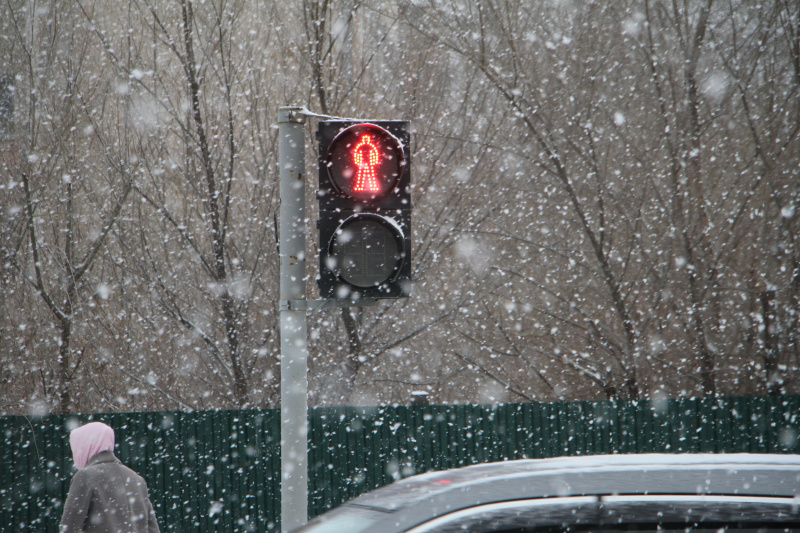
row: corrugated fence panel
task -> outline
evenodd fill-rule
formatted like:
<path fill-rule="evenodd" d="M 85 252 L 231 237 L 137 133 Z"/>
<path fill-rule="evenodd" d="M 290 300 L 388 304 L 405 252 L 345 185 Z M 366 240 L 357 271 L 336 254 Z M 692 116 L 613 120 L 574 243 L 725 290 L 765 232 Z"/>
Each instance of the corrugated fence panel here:
<path fill-rule="evenodd" d="M 800 453 L 800 396 L 777 397 L 664 400 L 632 402 L 576 402 L 570 403 L 358 408 L 317 408 L 309 412 L 309 512 L 312 517 L 360 494 L 414 473 L 493 461 L 573 455 L 624 453 L 733 452 Z M 56 531 L 73 471 L 68 441 L 69 430 L 91 420 L 102 420 L 116 429 L 118 457 L 146 478 L 163 532 L 266 532 L 279 530 L 280 497 L 279 414 L 278 410 L 242 411 L 177 412 L 0 418 L 0 524 L 4 531 Z"/>
<path fill-rule="evenodd" d="M 310 416 L 310 514 L 314 516 L 362 493 L 404 476 L 433 469 L 449 468 L 484 462 L 531 457 L 620 453 L 733 452 L 800 453 L 800 398 L 796 397 L 665 400 L 630 402 L 588 402 L 486 406 L 385 407 L 378 409 L 329 408 L 313 410 Z"/>

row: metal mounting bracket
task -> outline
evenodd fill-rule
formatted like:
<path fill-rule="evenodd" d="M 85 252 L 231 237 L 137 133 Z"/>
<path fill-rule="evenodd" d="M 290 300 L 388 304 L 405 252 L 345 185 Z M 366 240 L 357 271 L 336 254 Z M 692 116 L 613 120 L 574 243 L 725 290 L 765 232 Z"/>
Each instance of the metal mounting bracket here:
<path fill-rule="evenodd" d="M 378 299 L 372 298 L 361 298 L 357 300 L 345 299 L 328 299 L 308 300 L 304 299 L 298 300 L 281 300 L 279 309 L 283 311 L 303 311 L 308 310 L 313 311 L 332 308 L 359 307 L 369 307 L 377 305 Z"/>

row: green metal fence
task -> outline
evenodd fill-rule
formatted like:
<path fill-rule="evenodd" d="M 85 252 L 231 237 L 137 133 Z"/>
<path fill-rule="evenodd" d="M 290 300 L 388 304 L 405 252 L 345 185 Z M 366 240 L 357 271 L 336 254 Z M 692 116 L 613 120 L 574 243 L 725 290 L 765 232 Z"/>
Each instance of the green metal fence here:
<path fill-rule="evenodd" d="M 312 517 L 361 493 L 414 473 L 491 461 L 573 455 L 662 452 L 717 452 L 800 453 L 800 396 L 629 402 L 592 402 L 509 404 L 494 406 L 446 406 L 313 409 L 309 415 L 309 512 Z M 162 531 L 176 532 L 243 531 L 279 531 L 279 411 L 247 411 L 179 412 L 0 418 L 0 530 L 55 532 L 73 471 L 68 442 L 69 429 L 91 420 L 102 420 L 116 429 L 118 457 L 146 478 Z"/>

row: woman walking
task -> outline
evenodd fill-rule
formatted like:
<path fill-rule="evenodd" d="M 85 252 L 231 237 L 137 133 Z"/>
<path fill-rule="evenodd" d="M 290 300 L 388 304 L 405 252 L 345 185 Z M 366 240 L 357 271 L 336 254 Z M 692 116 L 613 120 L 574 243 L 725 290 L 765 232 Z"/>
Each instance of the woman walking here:
<path fill-rule="evenodd" d="M 119 461 L 113 453 L 115 440 L 113 428 L 99 422 L 92 422 L 70 432 L 70 441 L 74 462 L 79 471 L 73 477 L 65 505 L 60 527 L 60 533 L 160 533 L 144 479 Z"/>

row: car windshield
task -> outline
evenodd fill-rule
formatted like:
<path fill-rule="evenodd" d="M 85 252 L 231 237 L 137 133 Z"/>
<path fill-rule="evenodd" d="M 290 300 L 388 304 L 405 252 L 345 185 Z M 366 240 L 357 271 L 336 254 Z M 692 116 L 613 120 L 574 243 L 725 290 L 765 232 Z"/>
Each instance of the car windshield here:
<path fill-rule="evenodd" d="M 458 532 L 485 533 L 493 532 L 514 533 L 553 533 L 680 532 L 777 532 L 800 531 L 800 507 L 795 500 L 788 498 L 760 498 L 681 496 L 613 496 L 606 499 L 595 497 L 556 498 L 551 501 L 539 499 L 491 504 L 462 510 L 442 516 L 410 529 L 411 533 L 454 533 Z"/>
<path fill-rule="evenodd" d="M 359 533 L 369 531 L 384 531 L 389 523 L 398 524 L 410 519 L 407 526 L 390 530 L 411 533 L 582 533 L 723 533 L 727 532 L 746 533 L 800 533 L 800 502 L 794 498 L 690 495 L 607 495 L 526 499 L 485 504 L 461 509 L 429 519 L 414 514 L 403 517 L 404 510 L 389 511 L 353 505 L 345 505 L 312 521 L 294 533 Z"/>
<path fill-rule="evenodd" d="M 494 533 L 650 533 L 654 532 L 663 533 L 724 533 L 729 531 L 737 533 L 796 533 L 800 531 L 797 526 L 789 527 L 771 527 L 767 525 L 760 527 L 752 526 L 742 527 L 738 524 L 717 523 L 719 524 L 653 524 L 649 526 L 628 528 L 614 526 L 610 527 L 591 527 L 579 528 L 575 527 L 561 528 L 510 529 Z"/>

